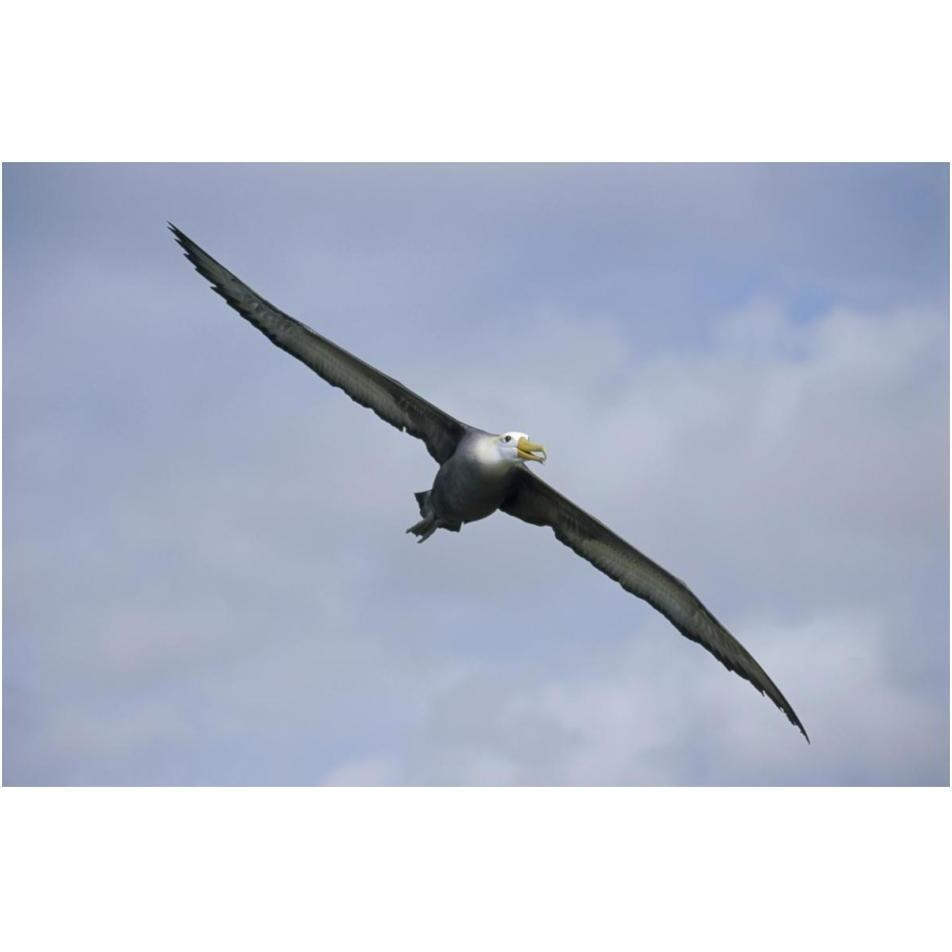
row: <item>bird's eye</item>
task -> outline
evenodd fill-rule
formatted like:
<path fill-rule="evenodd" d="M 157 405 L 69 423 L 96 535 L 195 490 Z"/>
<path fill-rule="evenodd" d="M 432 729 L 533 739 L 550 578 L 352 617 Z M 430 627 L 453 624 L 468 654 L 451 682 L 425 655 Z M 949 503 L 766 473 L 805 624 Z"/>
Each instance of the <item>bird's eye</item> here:
<path fill-rule="evenodd" d="M 505 437 L 505 441 L 507 442 L 511 442 L 512 437 L 510 435 L 506 435 Z"/>

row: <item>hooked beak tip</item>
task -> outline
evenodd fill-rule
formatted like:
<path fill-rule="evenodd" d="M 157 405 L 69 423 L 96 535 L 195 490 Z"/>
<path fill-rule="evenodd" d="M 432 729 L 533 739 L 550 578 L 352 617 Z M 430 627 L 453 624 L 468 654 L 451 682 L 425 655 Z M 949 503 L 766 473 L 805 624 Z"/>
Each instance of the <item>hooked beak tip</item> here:
<path fill-rule="evenodd" d="M 526 461 L 533 461 L 541 463 L 545 462 L 547 458 L 547 453 L 544 446 L 533 442 L 525 438 L 521 438 L 517 444 L 517 450 L 519 458 Z"/>

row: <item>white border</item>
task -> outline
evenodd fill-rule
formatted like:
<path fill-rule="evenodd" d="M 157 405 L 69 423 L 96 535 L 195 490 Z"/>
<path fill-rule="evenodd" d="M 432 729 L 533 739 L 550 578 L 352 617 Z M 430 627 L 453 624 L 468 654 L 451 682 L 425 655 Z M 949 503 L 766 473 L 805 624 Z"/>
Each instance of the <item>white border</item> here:
<path fill-rule="evenodd" d="M 949 160 L 947 29 L 938 3 L 912 0 L 903 5 L 809 0 L 781 6 L 750 2 L 643 4 L 589 0 L 588 4 L 489 0 L 480 3 L 356 0 L 346 3 L 218 3 L 178 0 L 142 7 L 92 0 L 80 5 L 52 1 L 6 9 L 0 77 L 4 100 L 0 156 L 5 160 L 253 160 L 603 161 L 608 160 L 933 160 Z"/>
<path fill-rule="evenodd" d="M 415 789 L 337 789 L 315 790 L 3 790 L 4 928 L 11 948 L 248 948 L 631 949 L 639 940 L 655 950 L 723 946 L 735 949 L 938 948 L 948 933 L 950 818 L 948 790 L 835 790 Z"/>

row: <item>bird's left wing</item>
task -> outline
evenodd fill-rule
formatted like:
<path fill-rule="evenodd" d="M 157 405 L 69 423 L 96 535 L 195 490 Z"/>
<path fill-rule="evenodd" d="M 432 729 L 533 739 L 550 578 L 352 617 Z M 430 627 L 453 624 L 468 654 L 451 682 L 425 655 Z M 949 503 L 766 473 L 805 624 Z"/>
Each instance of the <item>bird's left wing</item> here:
<path fill-rule="evenodd" d="M 424 441 L 430 454 L 441 464 L 451 457 L 466 430 L 465 425 L 407 388 L 402 384 L 344 350 L 306 325 L 284 313 L 259 295 L 215 260 L 171 223 L 169 228 L 198 272 L 211 282 L 214 290 L 244 318 L 262 332 L 276 345 L 307 365 L 330 384 L 341 389 L 356 402 L 371 409 L 386 422 Z"/>
<path fill-rule="evenodd" d="M 507 513 L 531 524 L 551 527 L 559 540 L 634 595 L 645 600 L 665 616 L 686 637 L 702 645 L 729 669 L 749 681 L 762 693 L 766 694 L 809 741 L 808 735 L 792 707 L 774 683 L 753 657 L 714 617 L 684 583 L 644 555 L 525 468 L 518 473 L 512 494 L 501 509 Z"/>

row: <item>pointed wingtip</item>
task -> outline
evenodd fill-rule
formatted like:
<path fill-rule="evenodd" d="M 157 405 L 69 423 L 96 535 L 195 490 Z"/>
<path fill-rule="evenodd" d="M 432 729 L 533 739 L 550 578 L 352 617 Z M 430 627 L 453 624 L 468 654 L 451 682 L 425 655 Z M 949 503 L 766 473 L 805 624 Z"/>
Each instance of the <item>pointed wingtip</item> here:
<path fill-rule="evenodd" d="M 783 711 L 788 715 L 788 720 L 798 729 L 805 739 L 808 744 L 811 744 L 810 738 L 805 728 L 792 708 Z"/>
<path fill-rule="evenodd" d="M 208 256 L 201 248 L 172 222 L 167 222 L 167 226 L 179 246 L 183 249 L 184 255 L 202 275 L 213 283 L 213 289 L 218 290 L 216 281 L 207 269 L 209 264 L 218 265 L 215 261 Z M 208 258 L 208 263 L 202 260 Z"/>
<path fill-rule="evenodd" d="M 794 710 L 784 698 L 785 706 L 778 705 L 787 716 L 790 723 L 798 729 L 805 739 L 808 744 L 811 744 L 810 738 L 805 728 Z"/>

